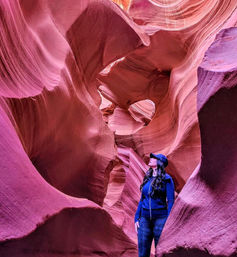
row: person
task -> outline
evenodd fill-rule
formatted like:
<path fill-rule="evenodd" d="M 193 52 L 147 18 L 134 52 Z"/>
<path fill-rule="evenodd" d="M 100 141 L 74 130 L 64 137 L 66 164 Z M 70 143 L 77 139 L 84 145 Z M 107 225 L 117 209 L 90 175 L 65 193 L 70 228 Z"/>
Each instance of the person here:
<path fill-rule="evenodd" d="M 174 203 L 174 183 L 172 177 L 166 173 L 165 168 L 168 164 L 168 160 L 166 156 L 162 154 L 154 155 L 156 154 L 150 153 L 149 169 L 145 175 L 142 183 L 140 186 L 141 194 L 141 198 L 138 205 L 135 215 L 134 219 L 135 225 L 135 229 L 137 233 L 138 239 L 138 243 L 139 257 L 149 257 L 153 238 L 155 242 L 155 247 L 157 246 L 162 230 L 169 215 L 171 210 Z"/>

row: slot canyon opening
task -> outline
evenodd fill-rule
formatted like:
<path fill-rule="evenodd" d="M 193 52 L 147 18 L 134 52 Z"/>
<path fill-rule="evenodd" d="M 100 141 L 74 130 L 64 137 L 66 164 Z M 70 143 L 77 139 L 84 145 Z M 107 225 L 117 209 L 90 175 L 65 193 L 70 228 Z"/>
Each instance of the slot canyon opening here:
<path fill-rule="evenodd" d="M 104 121 L 108 125 L 109 129 L 117 135 L 130 135 L 137 132 L 145 126 L 147 126 L 151 121 L 155 113 L 156 109 L 155 103 L 152 100 L 148 99 L 141 100 L 134 103 L 130 104 L 128 108 L 122 108 L 111 101 L 103 95 L 103 86 L 101 86 L 98 91 L 101 97 L 101 104 L 99 108 L 103 116 Z"/>

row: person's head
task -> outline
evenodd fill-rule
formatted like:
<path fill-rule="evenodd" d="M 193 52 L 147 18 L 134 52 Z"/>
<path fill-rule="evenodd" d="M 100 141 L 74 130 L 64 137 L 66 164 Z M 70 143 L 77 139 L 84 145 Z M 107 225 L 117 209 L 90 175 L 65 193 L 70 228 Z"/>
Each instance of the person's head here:
<path fill-rule="evenodd" d="M 158 154 L 156 155 L 152 153 L 150 153 L 150 160 L 149 164 L 150 163 L 152 158 L 154 160 L 156 161 L 156 165 L 159 167 L 161 166 L 166 167 L 168 164 L 168 160 L 166 156 L 162 154 Z M 155 162 L 153 161 L 151 162 L 153 163 Z"/>
<path fill-rule="evenodd" d="M 157 167 L 157 171 L 155 175 L 156 178 L 155 179 L 152 184 L 152 198 L 156 193 L 154 192 L 161 191 L 164 186 L 165 177 L 166 173 L 165 168 L 168 164 L 168 161 L 165 155 L 161 154 L 158 154 L 156 155 L 152 153 L 150 153 L 150 160 L 148 164 L 150 167 L 148 171 L 147 171 L 145 175 L 142 183 L 140 186 L 140 188 L 141 192 L 143 187 L 147 182 L 153 175 L 154 170 L 153 169 Z"/>

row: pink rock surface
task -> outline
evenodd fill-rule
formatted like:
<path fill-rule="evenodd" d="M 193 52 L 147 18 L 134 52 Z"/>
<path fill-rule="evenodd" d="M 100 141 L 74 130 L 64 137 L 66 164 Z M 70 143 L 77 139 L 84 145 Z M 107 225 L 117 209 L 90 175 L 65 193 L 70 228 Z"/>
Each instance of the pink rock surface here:
<path fill-rule="evenodd" d="M 109 1 L 48 1 L 22 1 L 1 1 L 1 76 L 0 81 L 1 107 L 1 132 L 0 167 L 1 171 L 0 224 L 0 256 L 25 256 L 26 252 L 30 256 L 54 256 L 61 255 L 94 256 L 106 253 L 112 256 L 133 256 L 137 253 L 136 244 L 114 222 L 109 213 L 101 207 L 106 193 L 109 173 L 112 169 L 111 161 L 117 157 L 113 134 L 105 124 L 98 106 L 98 94 L 94 76 L 111 62 L 121 57 L 140 45 L 149 43 L 149 37 L 117 6 Z M 118 35 L 124 35 L 123 43 L 117 40 Z M 94 86 L 94 91 L 87 89 Z M 104 26 L 104 30 L 98 29 Z"/>
<path fill-rule="evenodd" d="M 1 196 L 0 200 L 1 206 L 0 256 L 24 256 L 29 254 L 29 256 L 53 256 L 62 255 L 69 256 L 77 254 L 79 256 L 90 256 L 97 253 L 106 252 L 112 256 L 122 256 L 125 248 L 129 257 L 132 252 L 136 252 L 136 246 L 115 224 L 108 213 L 98 205 L 88 199 L 71 197 L 59 191 L 47 183 L 37 171 L 30 161 L 24 150 L 16 133 L 6 113 L 9 109 L 1 100 L 1 134 L 0 154 L 1 160 L 1 181 L 0 179 Z M 121 240 L 125 241 L 121 246 Z"/>
<path fill-rule="evenodd" d="M 155 103 L 156 109 L 155 115 L 151 122 L 133 134 L 117 137 L 116 142 L 120 145 L 135 149 L 141 157 L 153 152 L 162 152 L 169 156 L 170 164 L 167 170 L 176 178 L 176 190 L 180 191 L 188 178 L 200 161 L 200 138 L 196 102 L 197 69 L 208 47 L 213 41 L 216 34 L 222 28 L 236 25 L 236 13 L 233 13 L 237 5 L 235 1 L 216 1 L 202 2 L 197 2 L 189 13 L 187 6 L 193 6 L 195 1 L 175 1 L 171 4 L 161 1 L 160 6 L 154 5 L 154 1 L 142 0 L 132 0 L 128 11 L 129 15 L 150 35 L 151 41 L 150 45 L 135 50 L 113 66 L 108 74 L 100 74 L 98 78 L 103 84 L 102 94 L 115 104 L 124 109 L 128 108 L 134 102 L 146 99 L 150 99 Z M 178 18 L 183 22 L 175 21 L 182 10 L 185 15 Z M 198 8 L 206 8 L 201 15 Z M 193 19 L 191 26 L 185 19 Z M 213 9 L 208 8 L 213 4 Z M 174 23 L 176 28 L 170 25 Z"/>
<path fill-rule="evenodd" d="M 237 207 L 236 203 L 237 199 L 237 177 L 236 170 L 237 164 L 236 157 L 237 153 L 236 142 L 236 137 L 237 121 L 235 113 L 237 109 L 237 57 L 237 28 L 231 28 L 221 31 L 218 35 L 216 39 L 206 53 L 203 61 L 198 70 L 198 93 L 197 97 L 198 115 L 200 127 L 202 151 L 201 161 L 185 185 L 175 204 L 175 208 L 172 209 L 172 216 L 168 218 L 165 228 L 162 234 L 160 244 L 158 248 L 158 256 L 237 256 L 237 221 L 236 217 Z"/>
<path fill-rule="evenodd" d="M 197 1 L 115 0 L 116 4 L 109 0 L 53 0 L 47 1 L 5 0 L 0 3 L 0 138 L 0 257 L 38 256 L 51 257 L 62 256 L 121 256 L 132 257 L 137 256 L 137 236 L 134 229 L 133 218 L 140 196 L 139 187 L 147 167 L 146 163 L 150 152 L 166 154 L 170 160 L 166 171 L 174 177 L 176 191 L 180 193 L 163 232 L 157 252 L 158 256 L 236 256 L 236 186 L 235 164 L 236 56 L 236 28 L 221 32 L 213 45 L 209 48 L 220 29 L 237 26 L 236 0 Z M 151 257 L 156 253 L 153 244 Z"/>

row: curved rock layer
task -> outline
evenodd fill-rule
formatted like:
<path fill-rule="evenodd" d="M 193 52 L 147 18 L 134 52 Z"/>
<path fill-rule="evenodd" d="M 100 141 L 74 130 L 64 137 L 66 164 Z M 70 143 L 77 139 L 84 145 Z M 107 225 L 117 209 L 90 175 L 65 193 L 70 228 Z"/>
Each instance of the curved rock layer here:
<path fill-rule="evenodd" d="M 45 181 L 35 168 L 24 150 L 13 125 L 7 114 L 11 111 L 7 105 L 1 99 L 0 116 L 0 121 L 1 125 L 0 130 L 1 144 L 0 142 L 1 176 L 0 184 L 1 192 L 0 199 L 1 209 L 0 214 L 1 222 L 0 239 L 0 256 L 56 256 L 60 255 L 67 256 L 91 256 L 107 254 L 114 256 L 132 256 L 137 252 L 136 244 L 115 224 L 111 217 L 103 208 L 92 201 L 84 198 L 76 198 L 65 194 L 56 189 Z"/>
<path fill-rule="evenodd" d="M 162 152 L 168 156 L 170 161 L 167 171 L 173 175 L 177 181 L 177 190 L 180 191 L 190 175 L 200 161 L 200 135 L 197 114 L 196 102 L 197 92 L 197 69 L 208 47 L 213 41 L 216 34 L 223 28 L 235 25 L 237 20 L 235 11 L 237 6 L 236 1 L 164 1 L 132 0 L 129 7 L 128 14 L 150 35 L 151 41 L 150 45 L 135 50 L 113 66 L 108 74 L 101 74 L 97 77 L 103 84 L 102 94 L 115 104 L 124 109 L 137 101 L 149 99 L 155 103 L 156 109 L 155 115 L 150 123 L 131 135 L 118 136 L 116 140 L 118 145 L 131 147 L 137 151 L 141 157 L 146 156 L 151 152 Z"/>
<path fill-rule="evenodd" d="M 203 61 L 198 70 L 198 93 L 197 97 L 198 115 L 201 135 L 202 155 L 201 161 L 187 182 L 179 196 L 172 211 L 172 216 L 168 219 L 163 232 L 158 250 L 158 256 L 237 256 L 237 221 L 236 217 L 237 207 L 236 203 L 237 199 L 237 175 L 236 171 L 237 165 L 237 139 L 236 135 L 237 123 L 236 113 L 237 107 L 237 28 L 231 28 L 221 31 L 218 35 L 216 39 L 206 53 Z"/>
<path fill-rule="evenodd" d="M 117 257 L 124 256 L 135 256 L 137 252 L 136 246 L 116 225 L 112 223 L 111 218 L 105 211 L 101 211 L 97 208 L 90 208 L 84 207 L 82 208 L 68 208 L 63 210 L 59 213 L 47 219 L 43 225 L 39 227 L 29 235 L 26 236 L 21 239 L 17 239 L 5 242 L 0 244 L 0 253 L 2 257 L 13 256 L 21 257 L 22 256 L 43 256 L 47 257 L 54 256 L 107 256 L 113 256 Z"/>
<path fill-rule="evenodd" d="M 235 167 L 235 111 L 236 31 L 232 29 L 222 32 L 209 50 L 198 70 L 205 52 L 221 29 L 237 25 L 236 0 L 197 1 L 189 0 L 180 1 L 146 0 L 109 0 L 52 0 L 48 1 L 7 0 L 0 2 L 0 171 L 0 248 L 0 256 L 112 256 L 137 256 L 137 236 L 134 229 L 133 218 L 140 196 L 139 187 L 147 167 L 149 152 L 167 154 L 170 161 L 166 171 L 174 177 L 176 191 L 181 192 L 164 229 L 157 254 L 161 256 L 219 256 L 233 256 L 236 250 L 236 210 L 234 206 L 236 176 L 233 172 Z M 153 245 L 152 256 L 156 252 Z"/>
<path fill-rule="evenodd" d="M 125 55 L 137 47 L 149 43 L 149 37 L 116 5 L 109 1 L 36 1 L 32 2 L 24 1 L 4 1 L 0 3 L 1 19 L 0 34 L 1 40 L 0 115 L 1 119 L 0 166 L 0 206 L 0 226 L 1 256 L 40 256 L 46 253 L 50 256 L 77 254 L 77 256 L 91 256 L 107 254 L 114 256 L 133 256 L 137 251 L 137 246 L 112 219 L 110 215 L 101 206 L 106 195 L 110 172 L 113 168 L 113 161 L 116 157 L 116 148 L 114 144 L 114 136 L 103 120 L 99 106 L 101 101 L 96 86 L 95 76 L 111 62 Z M 116 40 L 121 33 L 125 37 L 122 43 Z M 102 236 L 102 224 L 106 227 Z M 90 225 L 94 222 L 93 227 L 85 227 Z"/>
<path fill-rule="evenodd" d="M 90 199 L 102 205 L 106 189 L 106 184 L 104 180 L 104 173 L 110 162 L 115 157 L 114 138 L 112 133 L 104 123 L 99 110 L 93 98 L 97 91 L 95 89 L 93 95 L 86 89 L 92 85 L 94 75 L 114 59 L 123 55 L 145 42 L 149 42 L 149 37 L 137 31 L 141 30 L 116 6 L 108 1 L 83 1 L 83 3 L 50 1 L 49 5 L 45 2 L 37 1 L 35 6 L 31 6 L 28 1 L 5 1 L 2 5 L 3 14 L 1 36 L 4 40 L 1 49 L 3 49 L 1 85 L 2 95 L 6 99 L 10 107 L 16 129 L 26 152 L 34 165 L 46 180 L 54 186 L 67 194 Z M 129 35 L 122 45 L 115 40 L 121 32 Z M 112 26 L 104 31 L 98 29 L 103 26 L 109 21 Z M 90 26 L 96 31 L 89 36 L 88 31 Z M 97 49 L 91 44 L 97 40 Z M 98 18 L 96 17 L 102 13 L 108 14 Z M 86 43 L 85 38 L 89 39 L 90 45 Z M 69 12 L 74 4 L 73 13 Z M 94 28 L 96 19 L 98 28 Z M 67 9 L 69 14 L 64 16 Z M 86 21 L 87 27 L 83 26 Z M 41 63 L 36 60 L 40 59 Z"/>

